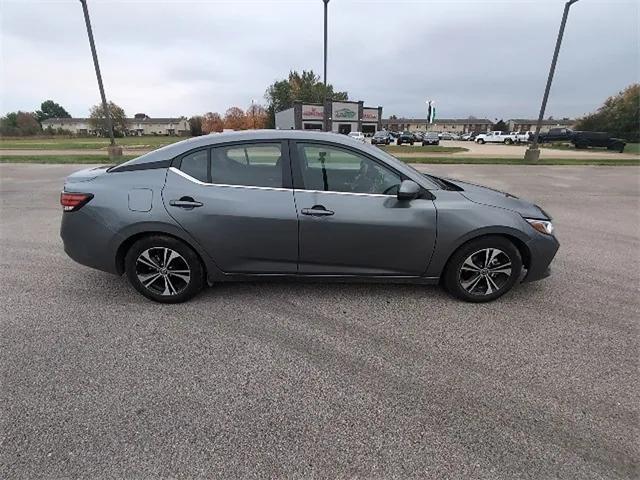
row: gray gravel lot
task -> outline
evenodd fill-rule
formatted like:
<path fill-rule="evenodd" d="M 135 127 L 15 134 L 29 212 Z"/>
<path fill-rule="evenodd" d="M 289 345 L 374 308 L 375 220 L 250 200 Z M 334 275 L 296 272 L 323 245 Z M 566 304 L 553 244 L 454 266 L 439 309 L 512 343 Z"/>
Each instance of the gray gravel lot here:
<path fill-rule="evenodd" d="M 81 166 L 1 164 L 0 329 L 0 478 L 107 478 L 206 477 L 229 478 L 635 478 L 639 475 L 640 399 L 638 384 L 640 253 L 640 168 L 629 167 L 420 166 L 424 170 L 487 184 L 536 201 L 553 214 L 562 245 L 549 280 L 521 286 L 496 303 L 482 305 L 460 304 L 433 286 L 254 283 L 219 285 L 187 304 L 163 307 L 143 299 L 123 279 L 77 265 L 65 256 L 58 233 L 61 210 L 57 201 L 63 177 Z"/>

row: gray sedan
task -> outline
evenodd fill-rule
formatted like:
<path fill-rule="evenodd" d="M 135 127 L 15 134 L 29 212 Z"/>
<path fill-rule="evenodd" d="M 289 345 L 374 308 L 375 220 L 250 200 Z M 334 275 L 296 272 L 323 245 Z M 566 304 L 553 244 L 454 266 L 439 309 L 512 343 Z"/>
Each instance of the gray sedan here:
<path fill-rule="evenodd" d="M 422 174 L 379 149 L 341 135 L 317 132 L 272 130 L 243 132 L 198 137 L 169 145 L 118 166 L 90 168 L 68 176 L 60 199 L 64 210 L 61 233 L 66 253 L 79 263 L 114 274 L 126 274 L 133 287 L 152 300 L 168 303 L 187 301 L 205 286 L 225 281 L 284 278 L 335 280 L 440 283 L 455 296 L 466 301 L 481 302 L 497 299 L 520 281 L 536 281 L 548 275 L 548 268 L 558 248 L 550 217 L 538 206 L 505 193 L 459 181 Z"/>

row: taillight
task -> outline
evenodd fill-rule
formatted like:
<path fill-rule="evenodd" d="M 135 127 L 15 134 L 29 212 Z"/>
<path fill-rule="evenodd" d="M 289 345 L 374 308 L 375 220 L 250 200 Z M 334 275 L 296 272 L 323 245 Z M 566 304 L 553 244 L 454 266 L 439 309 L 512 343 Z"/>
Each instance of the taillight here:
<path fill-rule="evenodd" d="M 62 192 L 60 198 L 60 202 L 65 212 L 71 212 L 79 210 L 83 206 L 87 203 L 93 198 L 93 194 L 85 193 L 72 193 Z"/>

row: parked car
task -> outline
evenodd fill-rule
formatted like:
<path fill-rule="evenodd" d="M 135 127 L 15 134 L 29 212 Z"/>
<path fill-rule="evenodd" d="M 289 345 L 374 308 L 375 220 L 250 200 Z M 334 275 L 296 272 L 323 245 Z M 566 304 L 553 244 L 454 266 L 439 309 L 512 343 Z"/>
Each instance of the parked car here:
<path fill-rule="evenodd" d="M 443 132 L 439 134 L 440 139 L 443 140 L 453 140 L 457 139 L 457 136 L 455 134 L 448 132 Z"/>
<path fill-rule="evenodd" d="M 461 140 L 464 141 L 470 141 L 473 134 L 474 133 L 468 132 L 470 133 L 466 133 L 461 136 Z"/>
<path fill-rule="evenodd" d="M 366 141 L 365 138 L 364 134 L 361 132 L 356 131 L 352 131 L 347 135 L 351 138 L 364 143 Z"/>
<path fill-rule="evenodd" d="M 488 143 L 503 143 L 508 145 L 512 144 L 516 142 L 516 136 L 510 134 L 506 132 L 498 131 L 492 131 L 485 134 L 481 134 L 476 137 L 476 142 L 481 144 Z"/>
<path fill-rule="evenodd" d="M 407 131 L 403 131 L 405 132 L 400 133 L 396 139 L 397 146 L 398 145 L 402 145 L 403 143 L 407 143 L 411 145 L 415 144 L 415 137 L 412 132 Z"/>
<path fill-rule="evenodd" d="M 179 303 L 196 295 L 204 286 L 228 281 L 282 278 L 365 281 L 400 281 L 442 285 L 456 297 L 471 302 L 485 302 L 498 298 L 519 282 L 543 279 L 559 246 L 548 214 L 535 205 L 514 196 L 469 183 L 423 174 L 378 148 L 341 135 L 319 132 L 284 130 L 255 130 L 192 138 L 166 146 L 117 166 L 87 168 L 66 177 L 60 199 L 62 207 L 61 235 L 66 253 L 78 263 L 119 275 L 125 274 L 135 289 L 149 299 L 164 303 Z M 96 290 L 94 295 L 110 295 L 106 290 Z"/>
<path fill-rule="evenodd" d="M 417 131 L 419 132 L 413 132 L 415 142 L 419 143 L 422 142 L 423 136 L 424 134 L 425 133 Z"/>
<path fill-rule="evenodd" d="M 391 143 L 392 139 L 391 135 L 388 132 L 384 131 L 379 131 L 375 133 L 371 139 L 371 144 L 374 145 L 381 144 L 388 145 Z"/>
<path fill-rule="evenodd" d="M 574 131 L 567 128 L 552 128 L 547 133 L 539 135 L 539 143 L 563 142 L 570 142 L 578 149 L 593 147 L 605 147 L 609 150 L 614 150 L 622 153 L 626 146 L 626 141 L 622 139 L 614 138 L 608 133 L 604 132 Z"/>
<path fill-rule="evenodd" d="M 511 134 L 515 136 L 516 139 L 516 143 L 527 143 L 532 139 L 533 133 L 533 132 L 528 131 L 526 132 L 512 132 Z"/>
<path fill-rule="evenodd" d="M 437 133 L 433 132 L 426 132 L 423 137 L 422 144 L 423 146 L 430 145 L 439 145 L 439 140 L 440 140 Z"/>

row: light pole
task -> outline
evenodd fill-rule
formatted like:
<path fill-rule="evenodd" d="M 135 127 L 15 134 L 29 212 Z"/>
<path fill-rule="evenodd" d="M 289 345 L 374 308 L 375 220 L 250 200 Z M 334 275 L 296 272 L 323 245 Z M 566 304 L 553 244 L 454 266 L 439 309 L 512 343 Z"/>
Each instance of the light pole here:
<path fill-rule="evenodd" d="M 324 6 L 324 85 L 325 97 L 326 99 L 327 79 L 327 57 L 328 35 L 328 30 L 327 26 L 328 22 L 328 4 L 330 0 L 323 0 Z"/>
<path fill-rule="evenodd" d="M 579 0 L 568 0 L 565 4 L 563 15 L 557 39 L 553 57 L 543 98 L 532 145 L 526 150 L 524 159 L 527 161 L 538 161 L 540 153 L 538 146 L 538 143 L 541 126 L 544 116 L 557 61 L 570 8 L 570 7 Z"/>
<path fill-rule="evenodd" d="M 122 148 L 115 145 L 115 141 L 112 122 L 105 94 L 96 50 L 86 0 L 80 0 L 83 10 L 92 56 L 100 93 L 103 109 L 105 115 L 108 131 L 110 138 L 110 145 L 108 148 L 109 157 L 114 158 L 112 157 L 122 156 Z"/>

